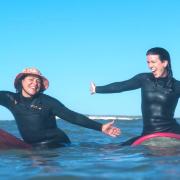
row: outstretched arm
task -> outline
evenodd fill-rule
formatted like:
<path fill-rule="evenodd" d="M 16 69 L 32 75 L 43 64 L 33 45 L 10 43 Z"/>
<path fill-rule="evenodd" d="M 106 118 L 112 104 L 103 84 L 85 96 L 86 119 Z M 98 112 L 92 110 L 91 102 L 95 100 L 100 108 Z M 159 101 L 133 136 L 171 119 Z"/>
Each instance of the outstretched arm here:
<path fill-rule="evenodd" d="M 90 90 L 91 94 L 100 93 L 117 93 L 121 92 L 126 91 L 137 89 L 141 87 L 141 83 L 144 78 L 144 75 L 143 74 L 139 74 L 130 79 L 125 81 L 117 82 L 112 83 L 104 86 L 96 86 L 94 82 L 91 82 L 90 86 Z"/>
<path fill-rule="evenodd" d="M 120 129 L 114 126 L 113 127 L 114 121 L 104 124 L 102 124 L 96 121 L 90 119 L 86 116 L 82 114 L 72 111 L 66 108 L 63 114 L 60 114 L 64 116 L 61 116 L 62 118 L 63 119 L 77 125 L 79 125 L 87 128 L 96 130 L 101 131 L 106 134 L 110 136 L 115 137 L 119 135 L 120 135 Z"/>
<path fill-rule="evenodd" d="M 101 131 L 106 134 L 110 136 L 115 137 L 119 135 L 120 135 L 120 129 L 116 127 L 113 126 L 114 122 L 107 123 L 105 124 L 101 124 L 101 123 L 90 119 L 86 116 L 84 115 L 73 111 L 64 106 L 62 103 L 57 100 L 52 98 L 51 101 L 52 101 L 51 104 L 53 104 L 52 110 L 54 115 L 73 124 L 80 125 L 80 126 L 99 131 Z"/>

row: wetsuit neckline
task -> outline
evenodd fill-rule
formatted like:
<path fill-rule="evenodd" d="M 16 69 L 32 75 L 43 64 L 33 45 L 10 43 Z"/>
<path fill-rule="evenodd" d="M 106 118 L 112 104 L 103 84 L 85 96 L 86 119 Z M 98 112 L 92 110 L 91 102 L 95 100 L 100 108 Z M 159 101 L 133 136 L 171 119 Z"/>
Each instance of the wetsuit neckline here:
<path fill-rule="evenodd" d="M 156 78 L 155 79 L 159 81 L 164 81 L 168 80 L 168 79 L 167 75 L 166 77 L 162 77 Z"/>
<path fill-rule="evenodd" d="M 151 73 L 152 78 L 157 81 L 164 81 L 168 80 L 168 76 L 164 77 L 159 77 L 157 78 Z"/>
<path fill-rule="evenodd" d="M 34 99 L 35 100 L 39 95 L 40 94 L 37 94 L 31 97 L 24 97 L 20 92 L 20 101 L 26 104 L 32 103 Z"/>
<path fill-rule="evenodd" d="M 169 79 L 168 80 L 168 76 L 164 77 L 155 78 L 153 74 L 151 74 L 152 80 L 154 81 L 155 85 L 156 88 L 158 86 L 162 87 L 166 87 L 166 85 Z"/>

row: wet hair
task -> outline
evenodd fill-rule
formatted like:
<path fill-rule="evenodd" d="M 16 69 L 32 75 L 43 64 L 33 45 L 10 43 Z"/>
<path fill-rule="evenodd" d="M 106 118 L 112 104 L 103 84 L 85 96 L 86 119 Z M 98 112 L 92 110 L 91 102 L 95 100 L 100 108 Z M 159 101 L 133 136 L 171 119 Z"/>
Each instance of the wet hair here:
<path fill-rule="evenodd" d="M 19 79 L 18 78 L 16 89 L 17 94 L 18 93 L 22 92 L 22 80 L 26 77 L 28 76 L 28 74 L 23 76 Z M 41 87 L 39 93 L 43 93 L 45 89 L 44 90 L 43 83 L 43 82 L 41 78 L 40 79 L 41 83 Z"/>
<path fill-rule="evenodd" d="M 171 66 L 171 60 L 169 52 L 165 49 L 160 47 L 157 47 L 149 49 L 146 53 L 146 57 L 148 55 L 158 55 L 161 62 L 166 61 L 168 61 L 168 64 L 166 68 L 167 72 L 167 81 L 166 86 L 170 88 L 171 89 L 173 89 L 173 74 Z"/>

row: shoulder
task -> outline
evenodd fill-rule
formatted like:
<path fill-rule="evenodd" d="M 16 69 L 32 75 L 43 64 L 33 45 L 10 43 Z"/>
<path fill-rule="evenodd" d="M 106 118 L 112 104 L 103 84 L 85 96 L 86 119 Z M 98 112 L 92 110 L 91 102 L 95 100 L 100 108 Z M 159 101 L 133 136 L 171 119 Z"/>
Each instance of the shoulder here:
<path fill-rule="evenodd" d="M 153 78 L 152 77 L 152 73 L 138 73 L 140 74 L 136 74 L 133 78 L 134 78 L 141 80 L 145 80 Z"/>
<path fill-rule="evenodd" d="M 180 81 L 175 79 L 174 77 L 173 80 L 173 88 L 176 94 L 177 93 L 179 96 L 180 94 Z"/>
<path fill-rule="evenodd" d="M 179 88 L 180 90 L 180 81 L 175 79 L 174 77 L 173 80 L 175 88 Z"/>
<path fill-rule="evenodd" d="M 141 73 L 140 73 L 135 76 L 144 77 L 151 77 L 152 75 L 152 73 L 148 73 L 145 72 Z"/>
<path fill-rule="evenodd" d="M 0 96 L 12 97 L 16 97 L 17 95 L 18 94 L 10 91 L 0 91 Z"/>
<path fill-rule="evenodd" d="M 14 93 L 9 91 L 0 91 L 0 100 L 2 104 L 4 103 L 5 104 L 9 102 L 11 102 L 16 103 L 18 98 L 18 93 Z"/>
<path fill-rule="evenodd" d="M 39 97 L 41 100 L 50 101 L 59 101 L 57 99 L 49 95 L 41 93 L 40 95 L 39 93 Z"/>
<path fill-rule="evenodd" d="M 10 91 L 0 91 L 1 94 L 18 94 Z"/>
<path fill-rule="evenodd" d="M 46 104 L 52 104 L 50 105 L 57 104 L 62 104 L 58 99 L 46 94 L 41 93 L 39 96 L 40 101 Z"/>

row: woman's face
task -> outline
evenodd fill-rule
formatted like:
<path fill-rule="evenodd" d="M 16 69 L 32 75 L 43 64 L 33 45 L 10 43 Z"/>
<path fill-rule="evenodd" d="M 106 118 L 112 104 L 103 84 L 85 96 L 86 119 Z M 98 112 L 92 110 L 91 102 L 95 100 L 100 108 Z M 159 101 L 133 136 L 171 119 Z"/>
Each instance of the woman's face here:
<path fill-rule="evenodd" d="M 155 78 L 166 77 L 167 75 L 167 70 L 166 68 L 168 64 L 168 61 L 166 60 L 162 61 L 159 59 L 159 55 L 147 55 L 147 63 L 149 68 L 152 72 Z"/>
<path fill-rule="evenodd" d="M 39 77 L 31 75 L 29 75 L 25 77 L 22 81 L 22 95 L 25 97 L 31 97 L 38 93 L 40 91 L 41 87 L 41 79 Z"/>

